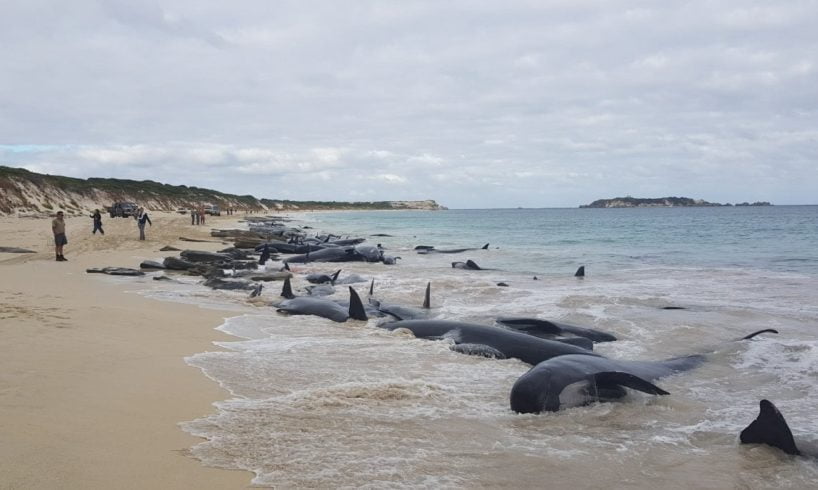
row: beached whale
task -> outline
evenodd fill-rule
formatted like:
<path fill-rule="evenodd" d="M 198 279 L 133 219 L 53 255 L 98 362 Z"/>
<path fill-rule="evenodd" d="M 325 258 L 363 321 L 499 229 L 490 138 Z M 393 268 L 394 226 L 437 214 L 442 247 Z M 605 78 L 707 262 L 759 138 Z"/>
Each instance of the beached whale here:
<path fill-rule="evenodd" d="M 336 290 L 334 286 L 330 284 L 319 284 L 315 285 L 311 285 L 304 288 L 307 292 L 309 296 L 330 296 L 334 294 Z"/>
<path fill-rule="evenodd" d="M 368 317 L 359 296 L 351 286 L 349 288 L 350 297 L 349 304 L 346 308 L 341 304 L 322 297 L 301 296 L 283 300 L 277 306 L 277 312 L 292 315 L 313 315 L 329 319 L 338 322 L 344 322 L 351 318 L 356 320 L 367 321 Z"/>
<path fill-rule="evenodd" d="M 470 248 L 448 249 L 437 249 L 433 246 L 423 246 L 425 245 L 416 246 L 415 249 L 418 254 L 424 254 L 441 253 L 446 254 L 461 253 L 466 251 L 481 250 L 487 250 L 489 246 L 489 243 L 486 243 L 485 245 L 479 248 Z"/>
<path fill-rule="evenodd" d="M 477 264 L 472 260 L 470 259 L 464 262 L 461 261 L 451 262 L 452 268 L 470 270 L 484 270 Z"/>
<path fill-rule="evenodd" d="M 810 447 L 803 453 L 797 446 L 789 426 L 783 416 L 773 403 L 763 398 L 760 402 L 760 409 L 759 414 L 755 420 L 740 433 L 740 440 L 742 444 L 765 444 L 780 449 L 789 455 L 802 455 L 818 459 L 818 448 Z"/>
<path fill-rule="evenodd" d="M 380 248 L 368 245 L 357 245 L 348 247 L 335 247 L 325 248 L 317 251 L 289 257 L 283 261 L 287 263 L 329 262 L 343 262 L 354 261 L 377 262 L 382 260 L 383 252 Z"/>
<path fill-rule="evenodd" d="M 398 320 L 412 320 L 429 318 L 431 305 L 430 299 L 431 289 L 431 282 L 427 283 L 422 308 L 409 307 L 401 305 L 382 302 L 372 297 L 374 293 L 374 278 L 370 284 L 369 297 L 369 303 L 381 312 Z"/>
<path fill-rule="evenodd" d="M 317 273 L 309 274 L 305 277 L 307 281 L 313 284 L 322 284 L 329 283 L 334 285 L 341 271 L 340 269 L 331 275 L 327 274 Z"/>
<path fill-rule="evenodd" d="M 600 357 L 578 356 L 561 356 L 546 360 L 536 365 L 518 379 L 512 387 L 510 398 L 511 410 L 520 413 L 539 413 L 545 411 L 555 411 L 565 408 L 584 405 L 598 401 L 611 401 L 625 396 L 625 387 L 651 394 L 664 395 L 669 393 L 653 384 L 652 381 L 697 367 L 706 359 L 705 355 L 695 354 L 661 361 L 636 361 L 616 360 Z M 774 329 L 764 329 L 742 338 L 749 339 L 759 334 L 769 332 L 778 333 Z"/>
<path fill-rule="evenodd" d="M 452 350 L 463 353 L 503 359 L 515 358 L 532 365 L 559 356 L 573 354 L 591 356 L 599 356 L 593 352 L 567 343 L 539 338 L 506 329 L 490 326 L 449 320 L 404 320 L 380 325 L 387 330 L 408 329 L 418 338 L 433 340 L 448 340 L 454 343 Z"/>
<path fill-rule="evenodd" d="M 556 336 L 572 335 L 589 339 L 594 342 L 608 342 L 618 340 L 615 336 L 606 332 L 542 319 L 525 317 L 498 317 L 496 320 L 497 323 L 514 329 L 527 334 L 543 338 L 550 338 Z"/>

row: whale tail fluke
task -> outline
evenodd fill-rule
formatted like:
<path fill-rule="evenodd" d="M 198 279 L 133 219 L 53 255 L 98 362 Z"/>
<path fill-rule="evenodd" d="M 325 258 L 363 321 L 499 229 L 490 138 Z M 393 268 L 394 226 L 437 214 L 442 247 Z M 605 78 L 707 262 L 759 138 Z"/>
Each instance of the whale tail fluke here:
<path fill-rule="evenodd" d="M 791 431 L 783 416 L 771 401 L 765 399 L 760 400 L 760 412 L 756 419 L 747 427 L 741 432 L 740 437 L 741 443 L 755 443 L 766 444 L 778 448 L 791 455 L 799 455 L 801 454 L 796 445 Z"/>
<path fill-rule="evenodd" d="M 483 250 L 488 250 L 489 246 L 489 243 L 487 243 L 482 247 L 480 248 Z"/>
<path fill-rule="evenodd" d="M 576 277 L 584 277 L 585 275 L 585 266 L 583 265 L 578 268 L 574 275 Z"/>
<path fill-rule="evenodd" d="M 363 304 L 359 296 L 355 290 L 350 286 L 349 289 L 350 294 L 349 311 L 349 317 L 355 319 L 355 320 L 366 321 L 368 320 Z"/>
<path fill-rule="evenodd" d="M 427 284 L 424 297 L 424 301 L 422 307 L 425 309 L 429 309 L 431 308 L 430 303 L 430 287 L 431 283 L 427 281 Z"/>
<path fill-rule="evenodd" d="M 281 296 L 287 299 L 291 299 L 295 298 L 291 285 L 290 279 L 288 276 L 284 281 L 282 289 Z"/>
<path fill-rule="evenodd" d="M 334 273 L 331 277 L 330 280 L 330 284 L 334 286 L 336 282 L 341 271 L 341 269 L 340 269 Z"/>
<path fill-rule="evenodd" d="M 780 333 L 776 330 L 771 328 L 769 329 L 765 329 L 754 332 L 748 335 L 741 338 L 740 340 L 744 340 L 751 339 L 760 334 L 767 333 L 773 333 L 777 334 Z"/>

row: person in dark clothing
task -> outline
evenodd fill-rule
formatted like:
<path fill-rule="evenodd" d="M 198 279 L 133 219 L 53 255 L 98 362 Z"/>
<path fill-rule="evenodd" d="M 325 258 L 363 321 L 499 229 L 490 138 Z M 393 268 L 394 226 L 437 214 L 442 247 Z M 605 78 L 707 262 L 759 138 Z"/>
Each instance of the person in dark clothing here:
<path fill-rule="evenodd" d="M 92 234 L 95 234 L 98 230 L 104 236 L 104 231 L 102 228 L 101 214 L 99 210 L 95 209 L 94 213 L 90 216 L 93 220 L 93 229 Z"/>
<path fill-rule="evenodd" d="M 137 214 L 136 218 L 139 230 L 139 240 L 145 240 L 145 235 L 144 231 L 146 223 L 152 227 L 152 223 L 147 213 L 144 209 L 140 207 Z"/>

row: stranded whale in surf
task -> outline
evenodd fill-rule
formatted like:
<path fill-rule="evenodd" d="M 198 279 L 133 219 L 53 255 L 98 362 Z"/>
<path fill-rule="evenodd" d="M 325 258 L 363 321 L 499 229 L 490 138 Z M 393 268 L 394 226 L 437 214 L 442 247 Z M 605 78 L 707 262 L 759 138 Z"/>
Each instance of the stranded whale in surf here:
<path fill-rule="evenodd" d="M 294 296 L 288 277 L 285 281 L 281 295 L 286 298 L 276 306 L 277 312 L 293 315 L 313 315 L 329 319 L 338 322 L 344 322 L 350 318 L 367 322 L 368 317 L 364 306 L 355 290 L 350 285 L 349 290 L 350 297 L 348 306 L 331 300 L 319 297 Z"/>
<path fill-rule="evenodd" d="M 380 325 L 388 330 L 408 329 L 418 338 L 433 340 L 448 340 L 454 343 L 451 349 L 462 353 L 503 359 L 515 358 L 532 365 L 557 356 L 572 354 L 588 356 L 599 356 L 592 351 L 563 342 L 543 339 L 501 328 L 464 322 L 441 320 L 404 320 Z"/>
<path fill-rule="evenodd" d="M 618 340 L 615 336 L 611 334 L 597 330 L 560 323 L 537 318 L 521 317 L 500 317 L 496 319 L 497 323 L 527 334 L 543 338 L 552 338 L 556 336 L 564 335 L 568 334 L 589 339 L 594 342 L 608 342 Z"/>
<path fill-rule="evenodd" d="M 510 398 L 511 410 L 520 413 L 539 413 L 543 411 L 556 411 L 562 408 L 583 405 L 597 401 L 609 401 L 623 397 L 626 393 L 625 387 L 651 394 L 665 395 L 669 393 L 654 385 L 652 381 L 677 373 L 693 369 L 706 360 L 704 355 L 697 354 L 660 361 L 620 361 L 600 357 L 580 356 L 561 356 L 539 363 L 519 378 L 512 387 Z M 771 328 L 749 334 L 740 340 L 749 339 L 759 334 L 768 332 L 779 333 Z"/>
<path fill-rule="evenodd" d="M 431 282 L 427 283 L 425 291 L 423 304 L 421 309 L 395 304 L 386 303 L 378 300 L 373 297 L 374 293 L 374 278 L 370 284 L 369 295 L 369 303 L 381 312 L 398 320 L 406 320 L 423 319 L 429 317 L 431 306 L 430 298 L 431 290 Z"/>
<path fill-rule="evenodd" d="M 461 253 L 466 251 L 481 250 L 487 250 L 489 246 L 489 243 L 486 243 L 483 247 L 477 248 L 471 248 L 449 249 L 437 249 L 432 246 L 427 246 L 421 245 L 414 247 L 418 254 L 445 253 L 443 254 L 449 253 L 447 254 Z"/>

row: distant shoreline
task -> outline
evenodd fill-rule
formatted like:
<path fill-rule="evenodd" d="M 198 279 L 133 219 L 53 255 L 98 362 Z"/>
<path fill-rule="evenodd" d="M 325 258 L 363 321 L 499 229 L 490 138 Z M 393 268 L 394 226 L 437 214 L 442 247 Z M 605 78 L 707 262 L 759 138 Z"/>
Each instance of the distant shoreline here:
<path fill-rule="evenodd" d="M 628 196 L 609 199 L 600 199 L 588 204 L 578 206 L 581 208 L 624 208 L 645 207 L 649 208 L 654 207 L 730 207 L 734 206 L 738 207 L 753 206 L 772 206 L 771 203 L 764 201 L 758 201 L 751 203 L 745 202 L 733 204 L 729 203 L 716 203 L 710 202 L 700 199 L 695 199 L 684 197 L 637 198 Z"/>

